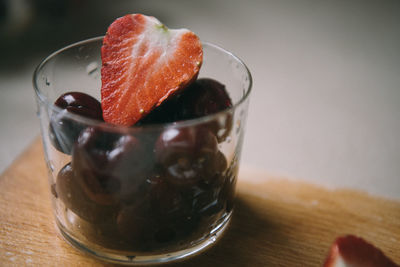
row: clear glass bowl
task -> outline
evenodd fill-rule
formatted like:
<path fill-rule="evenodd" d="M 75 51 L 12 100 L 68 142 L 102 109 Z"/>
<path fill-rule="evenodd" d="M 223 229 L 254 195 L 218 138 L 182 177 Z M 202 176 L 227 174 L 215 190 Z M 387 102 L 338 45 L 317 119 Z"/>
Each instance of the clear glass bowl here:
<path fill-rule="evenodd" d="M 232 107 L 218 113 L 194 119 L 169 123 L 126 127 L 112 125 L 66 112 L 53 104 L 58 97 L 67 92 L 83 92 L 100 100 L 101 79 L 100 75 L 101 63 L 100 53 L 102 36 L 73 44 L 52 54 L 39 65 L 34 74 L 33 84 L 35 89 L 46 161 L 49 173 L 49 183 L 56 222 L 62 235 L 70 244 L 96 257 L 110 262 L 128 264 L 146 264 L 167 262 L 188 257 L 206 249 L 219 239 L 229 223 L 232 213 L 236 182 L 252 81 L 250 72 L 242 61 L 229 52 L 212 44 L 203 43 L 204 61 L 199 76 L 214 79 L 225 85 L 233 104 Z"/>

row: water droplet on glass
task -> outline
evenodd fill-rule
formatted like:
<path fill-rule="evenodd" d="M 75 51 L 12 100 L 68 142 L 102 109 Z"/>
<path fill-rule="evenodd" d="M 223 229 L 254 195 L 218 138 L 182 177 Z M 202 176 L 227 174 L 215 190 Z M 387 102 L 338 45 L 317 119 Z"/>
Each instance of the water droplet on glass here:
<path fill-rule="evenodd" d="M 216 241 L 216 235 L 215 234 L 211 236 L 210 239 L 213 243 L 214 242 Z"/>
<path fill-rule="evenodd" d="M 131 261 L 137 256 L 131 255 L 129 256 L 125 256 Z"/>
<path fill-rule="evenodd" d="M 74 225 L 76 225 L 77 219 L 78 219 L 76 215 L 71 210 L 67 209 L 66 213 L 66 217 L 69 222 Z"/>
<path fill-rule="evenodd" d="M 54 172 L 54 165 L 52 161 L 50 159 L 48 162 L 48 166 L 51 171 Z"/>
<path fill-rule="evenodd" d="M 241 127 L 241 123 L 239 119 L 236 123 L 236 134 L 239 134 Z"/>
<path fill-rule="evenodd" d="M 97 62 L 92 62 L 88 64 L 86 68 L 86 71 L 88 75 L 92 75 L 97 71 L 98 67 L 98 66 Z"/>

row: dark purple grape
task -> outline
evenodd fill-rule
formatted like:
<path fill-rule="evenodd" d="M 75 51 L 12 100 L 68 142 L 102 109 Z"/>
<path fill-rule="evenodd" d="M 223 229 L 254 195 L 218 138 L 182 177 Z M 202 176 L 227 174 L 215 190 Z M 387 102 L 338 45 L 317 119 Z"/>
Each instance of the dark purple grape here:
<path fill-rule="evenodd" d="M 166 179 L 171 183 L 177 185 L 186 185 L 190 186 L 195 184 L 203 177 L 211 175 L 216 171 L 211 167 L 218 151 L 216 138 L 211 132 L 203 128 L 187 127 L 185 128 L 174 128 L 166 129 L 160 136 L 156 142 L 155 147 L 155 154 L 157 160 L 165 171 Z"/>
<path fill-rule="evenodd" d="M 55 112 L 51 117 L 49 128 L 49 133 L 50 139 L 55 148 L 60 151 L 67 154 L 71 154 L 73 144 L 77 139 L 80 133 L 86 126 L 82 123 L 68 118 L 68 113 L 76 114 L 88 118 L 96 120 L 103 120 L 102 115 L 101 103 L 94 98 L 84 93 L 74 92 L 70 92 L 64 94 L 57 99 L 54 104 L 58 107 L 62 109 L 60 112 Z"/>
<path fill-rule="evenodd" d="M 79 178 L 76 177 L 72 168 L 71 164 L 69 163 L 61 169 L 58 174 L 55 189 L 57 195 L 66 207 L 83 219 L 93 223 L 102 222 L 107 220 L 113 218 L 116 212 L 116 206 L 110 206 L 100 205 L 88 198 L 86 194 L 83 190 L 78 180 Z"/>
<path fill-rule="evenodd" d="M 83 188 L 88 195 L 92 200 L 102 204 L 109 204 L 119 200 L 128 201 L 134 197 L 140 186 L 145 180 L 154 167 L 149 151 L 134 136 L 117 132 L 112 132 L 102 127 L 87 127 L 80 135 L 74 147 L 73 151 L 72 164 L 76 174 L 80 179 Z"/>

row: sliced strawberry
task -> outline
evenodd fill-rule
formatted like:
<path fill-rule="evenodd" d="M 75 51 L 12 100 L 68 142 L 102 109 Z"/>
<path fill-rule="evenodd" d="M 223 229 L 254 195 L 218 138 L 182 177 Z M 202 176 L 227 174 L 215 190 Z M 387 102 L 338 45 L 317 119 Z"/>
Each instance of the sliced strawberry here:
<path fill-rule="evenodd" d="M 186 29 L 171 30 L 167 28 L 155 18 L 138 14 L 131 14 L 118 19 L 111 24 L 104 39 L 101 51 L 102 61 L 102 68 L 101 73 L 102 77 L 101 100 L 104 120 L 110 123 L 129 126 L 134 124 L 153 109 L 158 106 L 165 100 L 179 91 L 196 79 L 203 60 L 203 53 L 200 40 L 194 33 Z"/>
<path fill-rule="evenodd" d="M 346 236 L 337 238 L 331 248 L 328 256 L 324 263 L 324 267 L 330 267 L 334 266 L 339 267 L 397 267 L 400 267 L 397 265 L 386 256 L 379 249 L 363 240 L 364 239 L 351 235 Z"/>

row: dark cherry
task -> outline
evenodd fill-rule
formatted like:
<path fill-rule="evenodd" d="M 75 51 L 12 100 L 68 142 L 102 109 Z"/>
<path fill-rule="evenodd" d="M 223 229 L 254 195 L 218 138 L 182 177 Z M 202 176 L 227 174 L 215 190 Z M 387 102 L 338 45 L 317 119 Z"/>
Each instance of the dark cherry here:
<path fill-rule="evenodd" d="M 202 78 L 195 81 L 190 85 L 184 89 L 178 94 L 165 102 L 151 112 L 140 121 L 140 124 L 171 122 L 182 120 L 192 119 L 216 113 L 232 106 L 232 103 L 224 85 L 212 79 L 206 78 Z"/>
<path fill-rule="evenodd" d="M 116 211 L 116 207 L 100 205 L 89 198 L 83 190 L 78 180 L 80 178 L 75 176 L 73 169 L 70 163 L 69 163 L 60 170 L 58 174 L 55 189 L 57 195 L 66 207 L 83 219 L 93 223 L 101 222 L 105 221 L 114 217 Z"/>
<path fill-rule="evenodd" d="M 151 112 L 140 121 L 138 125 L 172 122 L 197 118 L 208 115 L 213 114 L 226 109 L 232 107 L 232 103 L 224 85 L 213 79 L 203 78 L 195 81 L 181 92 L 164 103 Z M 217 137 L 219 142 L 224 141 L 229 134 L 232 127 L 232 115 L 229 113 L 224 113 L 217 120 L 209 121 L 206 125 Z"/>
<path fill-rule="evenodd" d="M 50 188 L 52 195 L 56 198 L 58 198 L 58 195 L 56 189 L 56 184 L 55 183 L 51 185 Z"/>
<path fill-rule="evenodd" d="M 147 187 L 151 207 L 151 211 L 154 215 L 156 217 L 162 220 L 168 219 L 173 216 L 179 216 L 183 214 L 185 210 L 185 204 L 184 200 L 178 190 L 172 185 L 167 182 L 163 177 L 159 176 L 155 176 L 148 179 L 146 181 L 148 188 Z"/>
<path fill-rule="evenodd" d="M 179 101 L 182 107 L 179 111 L 179 116 L 184 119 L 188 119 L 201 117 L 207 115 L 214 114 L 218 112 L 228 108 L 233 105 L 224 85 L 215 80 L 207 78 L 203 78 L 195 81 L 187 88 L 184 91 L 179 97 Z"/>
<path fill-rule="evenodd" d="M 122 206 L 117 216 L 116 225 L 120 235 L 121 239 L 133 246 L 139 249 L 149 245 L 145 244 L 145 243 L 152 239 L 156 226 L 154 221 L 149 213 L 149 207 L 146 207 L 148 203 L 142 202 L 136 202 L 130 205 Z"/>
<path fill-rule="evenodd" d="M 157 221 L 148 206 L 143 201 L 142 203 L 138 202 L 131 205 L 125 206 L 122 207 L 117 217 L 117 228 L 119 232 L 120 240 L 123 240 L 130 247 L 134 250 L 141 251 L 151 251 L 158 248 L 163 247 L 165 243 L 173 241 L 177 235 L 176 225 L 172 225 L 170 221 Z"/>
<path fill-rule="evenodd" d="M 176 234 L 176 232 L 173 228 L 169 227 L 163 227 L 165 228 L 158 229 L 155 234 L 154 236 L 156 241 L 160 243 L 165 243 L 171 241 L 175 238 Z"/>
<path fill-rule="evenodd" d="M 122 206 L 117 218 L 117 227 L 122 238 L 136 249 L 143 250 L 150 249 L 159 246 L 158 243 L 165 243 L 173 240 L 176 235 L 174 220 L 179 217 L 183 217 L 182 207 L 184 203 L 182 198 L 178 191 L 171 185 L 166 182 L 164 178 L 158 175 L 153 175 L 146 180 L 145 184 L 140 188 L 146 192 L 143 197 L 138 199 L 130 204 Z"/>
<path fill-rule="evenodd" d="M 100 102 L 98 100 L 87 94 L 79 92 L 69 92 L 62 95 L 56 100 L 54 104 L 60 108 L 65 109 L 70 112 L 79 115 L 92 119 L 99 120 L 103 120 L 102 115 L 102 111 Z"/>
<path fill-rule="evenodd" d="M 232 107 L 232 102 L 228 94 L 224 85 L 215 80 L 207 78 L 203 78 L 197 80 L 193 83 L 183 92 L 179 98 L 179 102 L 181 106 L 178 111 L 177 117 L 184 119 L 192 119 L 217 113 L 226 109 Z M 218 142 L 224 141 L 229 134 L 232 128 L 232 114 L 228 112 L 220 115 L 219 117 L 207 122 L 205 126 L 213 133 L 216 135 Z"/>
<path fill-rule="evenodd" d="M 72 164 L 84 190 L 93 201 L 103 204 L 110 204 L 118 200 L 128 201 L 135 196 L 135 193 L 139 190 L 139 186 L 145 181 L 146 177 L 154 168 L 151 155 L 138 139 L 131 135 L 112 131 L 103 127 L 87 127 L 79 136 L 73 150 Z"/>
<path fill-rule="evenodd" d="M 207 188 L 212 187 L 218 187 L 222 185 L 225 179 L 224 171 L 226 170 L 227 166 L 227 161 L 225 155 L 220 151 L 218 151 L 218 152 L 214 159 L 210 165 L 211 166 L 210 168 L 214 170 L 213 174 L 208 176 L 202 177 L 202 182 L 200 185 Z"/>
<path fill-rule="evenodd" d="M 87 118 L 103 121 L 101 105 L 99 101 L 87 94 L 78 92 L 69 92 L 62 95 L 55 101 L 54 105 L 62 109 L 60 112 L 55 112 L 51 117 L 49 132 L 50 139 L 55 148 L 60 151 L 67 154 L 71 154 L 72 146 L 85 126 L 81 123 L 68 118 L 68 113 L 76 114 Z"/>
<path fill-rule="evenodd" d="M 227 172 L 224 184 L 222 185 L 221 190 L 218 197 L 218 201 L 222 203 L 224 203 L 226 211 L 229 212 L 232 210 L 234 205 L 235 191 L 237 179 L 237 175 L 238 169 L 237 164 L 231 164 L 230 168 L 227 171 Z"/>
<path fill-rule="evenodd" d="M 195 127 L 185 127 L 183 128 L 170 128 L 165 130 L 160 136 L 156 142 L 155 147 L 155 154 L 157 162 L 161 164 L 162 167 L 165 171 L 166 177 L 170 183 L 177 185 L 184 185 L 191 186 L 198 182 L 201 178 L 214 173 L 215 171 L 212 166 L 218 151 L 216 136 L 205 128 Z"/>
<path fill-rule="evenodd" d="M 139 126 L 149 124 L 169 123 L 181 120 L 183 119 L 179 117 L 178 109 L 179 111 L 180 105 L 179 99 L 180 95 L 177 95 L 172 97 L 168 100 L 163 102 L 160 106 L 156 108 L 149 113 L 138 122 L 134 125 Z"/>
<path fill-rule="evenodd" d="M 201 216 L 210 216 L 214 214 L 215 214 L 223 209 L 223 205 L 219 200 L 218 198 L 219 188 L 212 188 L 214 189 L 205 190 L 193 198 L 193 209 L 195 213 Z"/>
<path fill-rule="evenodd" d="M 71 154 L 73 144 L 79 135 L 79 134 L 84 127 L 81 123 L 77 123 L 68 118 L 68 110 L 61 110 L 60 112 L 54 113 L 51 117 L 49 127 L 49 134 L 50 140 L 53 145 L 57 150 L 66 154 Z"/>
<path fill-rule="evenodd" d="M 225 140 L 232 128 L 232 115 L 226 112 L 214 120 L 208 121 L 194 127 L 175 127 L 167 128 L 160 134 L 141 134 L 139 138 L 123 130 L 106 126 L 86 127 L 67 118 L 66 113 L 73 113 L 97 120 L 102 120 L 101 106 L 96 99 L 73 92 L 63 95 L 54 104 L 64 110 L 51 118 L 50 129 L 50 138 L 56 148 L 65 153 L 72 153 L 72 163 L 65 166 L 58 175 L 55 193 L 65 205 L 83 219 L 96 224 L 101 231 L 109 232 L 109 228 L 114 230 L 113 234 L 102 236 L 104 242 L 108 241 L 136 251 L 152 251 L 167 247 L 180 246 L 179 241 L 189 238 L 201 238 L 224 210 L 231 211 L 236 180 L 234 168 L 227 169 L 227 161 L 224 154 L 218 148 L 218 143 Z M 198 79 L 187 88 L 158 107 L 141 120 L 137 125 L 172 122 L 197 118 L 219 112 L 233 106 L 223 84 L 211 79 Z M 113 218 L 104 224 L 97 223 L 103 218 Z"/>

